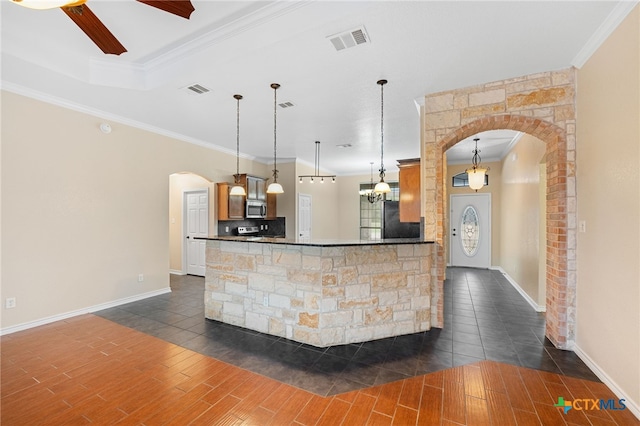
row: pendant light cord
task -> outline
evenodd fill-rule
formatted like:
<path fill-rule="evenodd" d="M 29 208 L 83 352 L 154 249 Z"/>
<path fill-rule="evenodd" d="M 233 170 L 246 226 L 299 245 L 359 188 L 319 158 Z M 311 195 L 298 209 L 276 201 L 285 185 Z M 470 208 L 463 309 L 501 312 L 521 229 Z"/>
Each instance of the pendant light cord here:
<path fill-rule="evenodd" d="M 316 158 L 315 163 L 315 173 L 317 177 L 319 174 L 319 164 L 320 146 L 320 142 L 316 140 L 315 145 L 316 150 L 315 155 Z"/>
<path fill-rule="evenodd" d="M 236 166 L 236 170 L 235 183 L 239 185 L 239 146 L 240 116 L 240 99 L 242 99 L 242 95 L 235 95 L 234 97 L 236 98 L 237 102 L 237 124 L 236 128 L 237 138 L 237 144 L 236 142 L 237 147 Z"/>
<path fill-rule="evenodd" d="M 381 182 L 384 182 L 385 170 L 383 160 L 384 162 L 384 86 L 387 82 L 387 80 L 380 80 L 377 82 L 381 88 L 381 166 L 379 171 L 380 175 Z"/>
<path fill-rule="evenodd" d="M 236 174 L 234 174 L 234 190 L 240 186 L 239 161 L 239 145 L 240 137 L 239 139 L 240 119 L 240 100 L 243 99 L 243 96 L 239 94 L 234 94 L 233 97 L 237 101 L 236 120 Z"/>
<path fill-rule="evenodd" d="M 274 183 L 277 183 L 278 172 L 277 167 L 277 151 L 276 147 L 277 145 L 276 139 L 277 135 L 277 89 L 281 86 L 274 82 L 271 86 L 274 90 L 274 166 L 273 173 Z"/>
<path fill-rule="evenodd" d="M 384 169 L 383 159 L 384 157 L 384 122 L 384 97 L 383 93 L 384 89 L 384 85 L 382 83 L 381 85 L 381 171 L 380 169 L 381 177 L 383 179 L 385 170 Z"/>

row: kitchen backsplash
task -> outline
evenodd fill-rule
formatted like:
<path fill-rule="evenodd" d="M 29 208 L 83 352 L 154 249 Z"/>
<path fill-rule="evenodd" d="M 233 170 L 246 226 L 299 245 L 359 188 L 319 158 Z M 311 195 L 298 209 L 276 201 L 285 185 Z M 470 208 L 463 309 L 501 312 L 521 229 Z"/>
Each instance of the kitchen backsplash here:
<path fill-rule="evenodd" d="M 233 236 L 237 235 L 237 228 L 240 226 L 257 226 L 260 230 L 258 234 L 259 236 L 280 237 L 285 237 L 286 231 L 285 217 L 279 217 L 273 220 L 261 219 L 250 219 L 234 220 L 218 221 L 217 236 Z"/>

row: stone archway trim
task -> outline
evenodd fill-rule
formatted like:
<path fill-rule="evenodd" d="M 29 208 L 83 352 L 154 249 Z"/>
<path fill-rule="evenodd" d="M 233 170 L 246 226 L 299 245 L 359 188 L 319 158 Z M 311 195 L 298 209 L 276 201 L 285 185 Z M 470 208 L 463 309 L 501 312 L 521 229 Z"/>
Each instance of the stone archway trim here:
<path fill-rule="evenodd" d="M 547 222 L 546 243 L 547 257 L 546 276 L 547 286 L 546 309 L 547 323 L 546 336 L 559 348 L 571 348 L 574 340 L 576 267 L 575 260 L 576 205 L 575 176 L 575 68 L 543 73 L 425 96 L 422 170 L 425 219 L 425 236 L 437 241 L 436 277 L 432 285 L 433 325 L 443 325 L 443 284 L 445 276 L 444 240 L 446 203 L 446 165 L 443 159 L 444 152 L 459 141 L 482 131 L 500 129 L 512 129 L 530 134 L 545 142 L 547 163 Z"/>

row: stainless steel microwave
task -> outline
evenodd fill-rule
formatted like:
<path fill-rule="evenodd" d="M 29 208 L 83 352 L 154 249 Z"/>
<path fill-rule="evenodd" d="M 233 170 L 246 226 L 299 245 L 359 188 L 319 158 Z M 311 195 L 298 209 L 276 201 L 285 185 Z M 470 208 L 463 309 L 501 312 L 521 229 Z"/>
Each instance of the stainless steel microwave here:
<path fill-rule="evenodd" d="M 265 218 L 267 211 L 267 207 L 266 203 L 262 201 L 252 200 L 246 200 L 246 211 L 245 218 Z"/>

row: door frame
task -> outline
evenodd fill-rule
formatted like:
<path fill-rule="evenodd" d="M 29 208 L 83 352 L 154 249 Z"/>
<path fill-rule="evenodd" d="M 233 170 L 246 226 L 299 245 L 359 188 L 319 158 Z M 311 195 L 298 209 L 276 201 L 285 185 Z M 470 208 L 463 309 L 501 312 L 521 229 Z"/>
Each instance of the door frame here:
<path fill-rule="evenodd" d="M 210 223 L 209 219 L 211 212 L 209 211 L 210 207 L 210 197 L 209 188 L 205 187 L 201 188 L 197 188 L 183 189 L 181 203 L 182 201 L 182 207 L 181 211 L 182 215 L 182 226 L 181 241 L 180 245 L 181 249 L 181 275 L 187 275 L 188 266 L 187 259 L 186 239 L 188 232 L 188 216 L 187 207 L 188 209 L 187 198 L 188 194 L 193 193 L 199 193 L 204 192 L 207 197 L 207 207 L 208 211 L 207 218 L 208 225 L 207 228 L 209 228 Z"/>
<path fill-rule="evenodd" d="M 452 230 L 452 222 L 453 218 L 451 212 L 453 204 L 453 198 L 465 197 L 486 198 L 488 202 L 488 238 L 488 264 L 486 268 L 492 268 L 492 219 L 493 215 L 492 208 L 492 200 L 491 193 L 485 192 L 486 193 L 458 194 L 450 194 L 449 200 L 448 227 L 449 265 L 453 265 L 453 251 L 454 245 L 451 238 Z M 485 267 L 477 267 L 481 269 Z"/>

